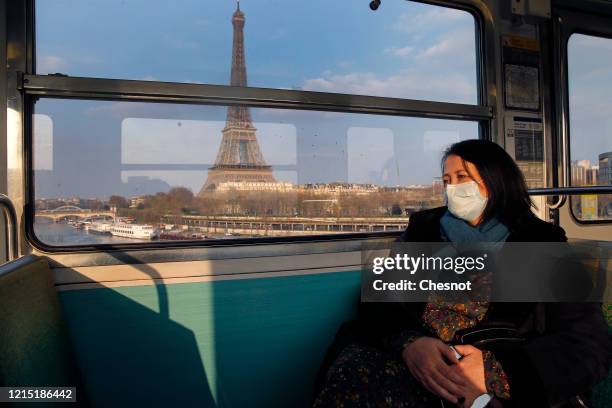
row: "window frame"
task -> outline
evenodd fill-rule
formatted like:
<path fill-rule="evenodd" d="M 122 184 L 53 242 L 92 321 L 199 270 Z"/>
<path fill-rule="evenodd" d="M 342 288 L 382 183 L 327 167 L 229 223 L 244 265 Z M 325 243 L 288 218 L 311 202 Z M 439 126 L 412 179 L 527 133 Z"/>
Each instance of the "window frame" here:
<path fill-rule="evenodd" d="M 327 234 L 323 231 L 319 234 L 313 235 L 230 238 L 219 240 L 189 240 L 132 242 L 105 244 L 80 244 L 52 245 L 44 242 L 38 238 L 34 230 L 35 204 L 34 178 L 35 178 L 33 165 L 29 165 L 27 172 L 27 180 L 30 187 L 27 190 L 30 205 L 26 207 L 25 216 L 26 222 L 25 226 L 27 239 L 35 248 L 47 253 L 67 253 L 76 251 L 94 252 L 115 249 L 148 249 L 202 247 L 218 247 L 242 245 L 270 244 L 300 242 L 342 241 L 368 238 L 395 237 L 401 234 L 402 230 L 393 231 L 359 232 Z M 32 126 L 34 114 L 34 106 L 35 98 L 31 98 L 29 102 L 27 119 L 25 123 L 28 129 L 25 133 L 26 139 L 26 159 L 27 163 L 33 163 L 33 154 L 34 148 Z M 428 119 L 451 119 L 429 116 L 401 115 L 401 117 Z M 462 120 L 466 122 L 479 123 L 479 128 L 482 132 L 482 125 L 480 121 Z M 45 99 L 65 99 L 63 98 L 45 96 Z M 71 100 L 90 100 L 83 98 L 67 98 Z M 262 107 L 262 105 L 241 105 L 252 107 Z M 209 106 L 212 104 L 198 104 L 202 106 Z M 110 101 L 106 97 L 103 101 Z M 316 112 L 325 112 L 320 109 Z M 340 110 L 332 110 L 336 113 Z M 391 115 L 397 117 L 400 115 Z"/>
<path fill-rule="evenodd" d="M 575 34 L 593 36 L 612 40 L 612 27 L 610 23 L 612 15 L 592 14 L 563 9 L 555 11 L 554 23 L 555 53 L 555 64 L 554 75 L 556 84 L 555 88 L 560 90 L 556 103 L 556 135 L 560 153 L 554 157 L 561 163 L 555 163 L 555 167 L 560 169 L 560 178 L 565 187 L 579 191 L 580 186 L 572 186 L 571 167 L 571 144 L 569 96 L 569 62 L 568 47 L 570 38 Z M 569 194 L 568 211 L 573 221 L 580 225 L 604 225 L 611 224 L 612 220 L 587 220 L 579 218 L 575 213 L 571 204 L 572 197 L 577 197 L 582 194 Z M 612 185 L 595 186 L 604 191 L 590 193 L 598 196 L 612 194 Z"/>
<path fill-rule="evenodd" d="M 436 6 L 449 7 L 470 13 L 474 19 L 474 28 L 476 51 L 476 67 L 477 105 L 347 94 L 249 87 L 234 87 L 227 85 L 217 85 L 114 79 L 84 78 L 53 75 L 35 75 L 35 0 L 17 0 L 8 4 L 9 14 L 17 18 L 9 18 L 9 39 L 14 39 L 24 52 L 17 59 L 18 63 L 13 69 L 18 96 L 15 102 L 21 114 L 23 149 L 21 167 L 23 188 L 18 195 L 22 198 L 23 212 L 21 229 L 25 234 L 25 241 L 36 249 L 45 253 L 96 252 L 114 250 L 159 250 L 192 247 L 217 247 L 250 246 L 262 244 L 277 244 L 340 241 L 392 237 L 399 235 L 402 231 L 340 234 L 326 234 L 292 237 L 242 238 L 222 240 L 188 241 L 169 241 L 149 243 L 104 244 L 53 246 L 41 242 L 34 233 L 34 200 L 32 155 L 33 151 L 32 138 L 33 107 L 37 98 L 96 99 L 108 101 L 126 101 L 182 103 L 190 103 L 206 105 L 236 105 L 260 107 L 341 112 L 472 121 L 478 123 L 479 138 L 490 139 L 497 133 L 495 62 L 486 56 L 494 57 L 495 53 L 493 18 L 489 9 L 479 0 L 443 1 L 421 1 Z"/>

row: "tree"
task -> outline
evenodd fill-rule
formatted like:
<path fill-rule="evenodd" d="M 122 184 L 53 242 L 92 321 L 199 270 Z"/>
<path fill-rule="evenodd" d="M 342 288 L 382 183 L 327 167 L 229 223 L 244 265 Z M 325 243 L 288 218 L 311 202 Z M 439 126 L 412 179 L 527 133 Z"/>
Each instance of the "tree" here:
<path fill-rule="evenodd" d="M 396 203 L 392 205 L 391 211 L 391 215 L 402 215 L 402 210 L 398 203 Z"/>
<path fill-rule="evenodd" d="M 193 200 L 194 196 L 192 191 L 187 188 L 183 187 L 174 187 L 167 193 L 168 197 L 173 201 L 181 205 L 186 206 L 190 204 Z"/>
<path fill-rule="evenodd" d="M 116 195 L 112 195 L 109 200 L 109 205 L 111 206 L 115 206 L 118 208 L 128 208 L 129 204 L 128 200 L 121 196 Z"/>

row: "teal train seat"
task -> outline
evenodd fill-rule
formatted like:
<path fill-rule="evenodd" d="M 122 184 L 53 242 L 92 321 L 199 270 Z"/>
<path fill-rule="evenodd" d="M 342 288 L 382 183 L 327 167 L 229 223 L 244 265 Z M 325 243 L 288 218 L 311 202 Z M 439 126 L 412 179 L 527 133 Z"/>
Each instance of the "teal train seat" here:
<path fill-rule="evenodd" d="M 5 386 L 75 386 L 80 384 L 80 378 L 69 337 L 53 281 L 52 273 L 46 261 L 34 256 L 27 256 L 0 266 L 0 385 Z M 65 406 L 77 406 L 73 402 Z M 79 396 L 82 401 L 84 396 Z"/>

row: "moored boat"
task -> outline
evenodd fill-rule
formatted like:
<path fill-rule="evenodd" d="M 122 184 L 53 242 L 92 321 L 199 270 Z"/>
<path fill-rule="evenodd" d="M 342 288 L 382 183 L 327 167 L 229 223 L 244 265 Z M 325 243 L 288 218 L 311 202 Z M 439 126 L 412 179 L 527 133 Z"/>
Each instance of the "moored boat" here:
<path fill-rule="evenodd" d="M 111 230 L 113 226 L 113 224 L 109 222 L 92 222 L 92 223 L 86 226 L 86 228 L 87 232 L 97 234 L 101 234 L 106 235 L 111 234 Z"/>
<path fill-rule="evenodd" d="M 132 224 L 119 222 L 112 225 L 110 229 L 110 233 L 114 236 L 137 239 L 144 239 L 148 240 L 158 238 L 158 232 L 152 225 L 144 224 Z"/>

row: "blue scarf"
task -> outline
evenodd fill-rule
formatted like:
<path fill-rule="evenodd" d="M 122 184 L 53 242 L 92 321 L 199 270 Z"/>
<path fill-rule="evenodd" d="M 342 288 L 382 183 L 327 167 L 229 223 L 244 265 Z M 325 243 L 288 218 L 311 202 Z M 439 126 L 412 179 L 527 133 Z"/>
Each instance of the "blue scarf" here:
<path fill-rule="evenodd" d="M 503 242 L 509 237 L 509 231 L 507 227 L 496 218 L 494 217 L 476 226 L 472 226 L 467 222 L 454 216 L 447 210 L 440 220 L 440 229 L 443 240 L 455 243 L 468 243 L 491 242 Z"/>

